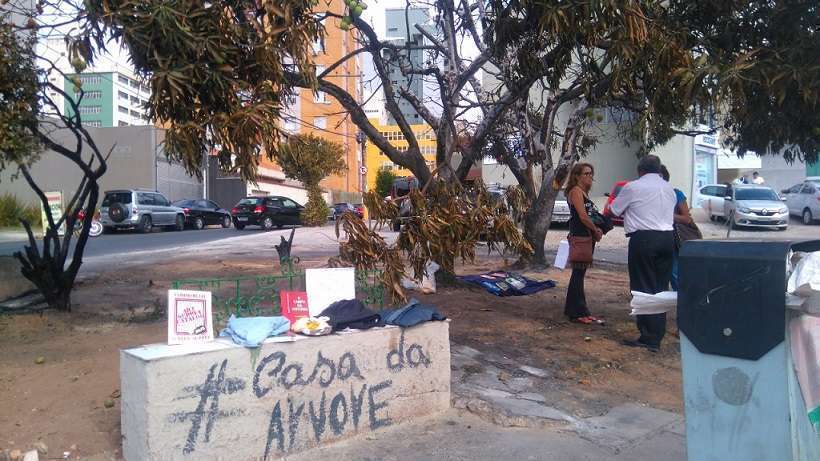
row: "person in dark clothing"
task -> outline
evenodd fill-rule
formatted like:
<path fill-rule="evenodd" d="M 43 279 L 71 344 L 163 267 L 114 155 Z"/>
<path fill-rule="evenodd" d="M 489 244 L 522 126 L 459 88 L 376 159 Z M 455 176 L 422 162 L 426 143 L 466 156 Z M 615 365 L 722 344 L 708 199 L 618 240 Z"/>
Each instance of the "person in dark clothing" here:
<path fill-rule="evenodd" d="M 628 267 L 631 290 L 651 294 L 667 291 L 671 277 L 674 247 L 673 216 L 677 201 L 673 187 L 660 176 L 661 162 L 657 156 L 647 155 L 640 160 L 638 166 L 639 179 L 626 184 L 612 204 L 610 208 L 615 216 L 624 216 L 624 228 L 626 236 L 630 238 L 628 246 Z M 666 313 L 647 315 L 636 315 L 636 321 L 640 336 L 637 340 L 625 340 L 623 344 L 634 347 L 644 347 L 654 352 L 658 351 L 666 330 Z"/>
<path fill-rule="evenodd" d="M 603 233 L 593 222 L 591 218 L 592 212 L 596 210 L 594 204 L 589 198 L 588 194 L 594 179 L 594 169 L 590 163 L 578 163 L 571 170 L 566 189 L 566 196 L 570 205 L 570 211 L 569 232 L 571 236 L 592 237 L 596 243 L 601 240 Z M 566 297 L 564 313 L 572 322 L 586 324 L 603 324 L 603 321 L 591 315 L 585 299 L 584 281 L 586 270 L 590 267 L 591 263 L 572 262 L 572 271 Z"/>

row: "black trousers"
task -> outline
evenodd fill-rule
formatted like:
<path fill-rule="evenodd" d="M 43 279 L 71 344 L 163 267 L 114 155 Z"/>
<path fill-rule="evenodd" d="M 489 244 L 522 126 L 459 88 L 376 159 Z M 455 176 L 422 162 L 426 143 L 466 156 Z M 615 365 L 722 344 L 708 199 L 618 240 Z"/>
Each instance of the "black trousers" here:
<path fill-rule="evenodd" d="M 585 300 L 584 281 L 586 268 L 573 268 L 568 286 L 565 304 L 564 314 L 571 319 L 589 316 L 590 314 Z"/>
<path fill-rule="evenodd" d="M 668 290 L 672 269 L 674 245 L 673 231 L 636 231 L 631 235 L 628 247 L 628 266 L 631 290 L 652 294 Z M 640 334 L 639 342 L 655 346 L 659 346 L 666 332 L 666 313 L 636 316 L 636 321 Z"/>

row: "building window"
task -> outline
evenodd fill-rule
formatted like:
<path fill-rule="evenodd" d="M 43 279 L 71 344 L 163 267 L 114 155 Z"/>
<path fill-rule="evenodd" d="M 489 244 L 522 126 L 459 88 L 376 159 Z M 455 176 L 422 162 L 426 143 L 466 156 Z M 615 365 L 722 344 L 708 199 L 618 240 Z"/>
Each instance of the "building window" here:
<path fill-rule="evenodd" d="M 98 120 L 93 120 L 91 121 L 83 121 L 83 125 L 85 126 L 92 127 L 100 127 L 102 126 L 102 122 Z"/>
<path fill-rule="evenodd" d="M 313 42 L 313 54 L 316 55 L 320 54 L 325 52 L 324 45 L 321 39 L 318 39 Z"/>
<path fill-rule="evenodd" d="M 88 91 L 84 93 L 76 92 L 75 93 L 74 100 L 79 100 L 82 94 L 83 99 L 86 100 L 97 99 L 101 99 L 102 93 L 101 91 Z"/>
<path fill-rule="evenodd" d="M 139 91 L 140 85 L 137 81 L 133 80 L 129 80 L 129 83 L 131 87 Z"/>
<path fill-rule="evenodd" d="M 130 83 L 130 79 L 124 76 L 120 75 L 118 77 L 119 84 L 120 83 L 127 85 Z"/>
<path fill-rule="evenodd" d="M 118 106 L 118 110 L 119 112 L 124 114 L 128 114 L 129 112 L 128 108 L 123 106 Z"/>
<path fill-rule="evenodd" d="M 286 131 L 293 134 L 298 133 L 300 128 L 298 123 L 295 119 L 289 118 L 285 120 L 283 128 Z"/>
<path fill-rule="evenodd" d="M 82 114 L 97 114 L 101 113 L 101 106 L 79 106 L 79 113 Z"/>
<path fill-rule="evenodd" d="M 313 123 L 314 126 L 319 129 L 326 129 L 327 127 L 327 118 L 325 117 L 315 117 Z"/>
<path fill-rule="evenodd" d="M 321 91 L 317 91 L 314 96 L 314 102 L 317 103 L 328 103 L 327 96 L 325 92 Z"/>
<path fill-rule="evenodd" d="M 118 91 L 118 97 L 127 101 L 129 99 L 129 95 L 126 93 L 122 91 Z"/>
<path fill-rule="evenodd" d="M 80 78 L 81 83 L 86 84 L 92 84 L 97 85 L 101 83 L 101 77 L 98 75 L 81 75 Z"/>
<path fill-rule="evenodd" d="M 130 99 L 131 103 L 134 104 L 139 104 L 140 102 L 139 98 L 135 96 L 131 96 Z"/>
<path fill-rule="evenodd" d="M 132 110 L 130 111 L 130 115 L 137 118 L 141 118 L 141 114 L 138 111 Z"/>

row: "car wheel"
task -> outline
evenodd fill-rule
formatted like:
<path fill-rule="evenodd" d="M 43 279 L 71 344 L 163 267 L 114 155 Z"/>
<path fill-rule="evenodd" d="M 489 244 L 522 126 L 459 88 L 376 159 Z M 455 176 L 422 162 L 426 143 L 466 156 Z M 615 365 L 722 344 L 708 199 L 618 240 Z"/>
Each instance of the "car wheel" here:
<path fill-rule="evenodd" d="M 224 216 L 221 224 L 223 228 L 227 228 L 231 227 L 231 218 L 228 216 Z"/>
<path fill-rule="evenodd" d="M 205 225 L 204 219 L 200 217 L 197 217 L 194 222 L 194 227 L 196 230 L 200 230 L 204 229 Z"/>
<path fill-rule="evenodd" d="M 802 216 L 803 224 L 808 225 L 812 224 L 813 220 L 813 218 L 810 208 L 809 210 L 808 208 L 803 211 Z"/>
<path fill-rule="evenodd" d="M 786 231 L 788 228 L 788 226 L 783 226 L 778 228 L 779 231 Z"/>
<path fill-rule="evenodd" d="M 267 231 L 273 229 L 274 225 L 273 219 L 269 216 L 265 216 L 267 217 L 264 217 L 261 226 L 262 228 Z"/>
<path fill-rule="evenodd" d="M 143 215 L 141 218 L 137 227 L 138 231 L 142 233 L 150 233 L 152 229 L 152 222 L 151 217 L 147 215 Z"/>
<path fill-rule="evenodd" d="M 245 226 L 244 224 L 238 224 L 238 223 L 234 225 L 234 226 L 236 230 L 243 230 Z"/>
<path fill-rule="evenodd" d="M 185 220 L 183 215 L 177 215 L 176 218 L 175 225 L 174 227 L 176 231 L 183 231 L 185 226 Z"/>
<path fill-rule="evenodd" d="M 715 216 L 710 214 L 709 217 L 710 221 L 714 222 L 716 219 L 716 217 Z"/>

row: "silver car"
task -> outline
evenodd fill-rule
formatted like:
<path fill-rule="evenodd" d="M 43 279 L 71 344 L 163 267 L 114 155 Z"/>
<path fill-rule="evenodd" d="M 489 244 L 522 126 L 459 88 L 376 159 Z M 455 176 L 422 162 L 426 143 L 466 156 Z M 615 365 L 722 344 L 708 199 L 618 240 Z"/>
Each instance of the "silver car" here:
<path fill-rule="evenodd" d="M 807 177 L 804 182 L 791 187 L 782 191 L 785 198 L 790 215 L 801 217 L 803 223 L 809 225 L 813 222 L 820 220 L 820 177 Z"/>
<path fill-rule="evenodd" d="M 789 210 L 775 191 L 769 187 L 757 185 L 732 185 L 727 191 L 724 203 L 724 213 L 727 219 L 733 227 L 741 226 L 784 230 L 788 228 L 789 218 Z"/>
<path fill-rule="evenodd" d="M 131 190 L 115 190 L 106 192 L 100 210 L 100 220 L 106 233 L 116 228 L 134 228 L 144 233 L 150 232 L 154 226 L 170 227 L 178 231 L 183 230 L 185 225 L 185 211 L 181 208 L 173 206 L 160 192 L 129 189 Z"/>
<path fill-rule="evenodd" d="M 551 220 L 552 223 L 565 223 L 569 222 L 570 218 L 570 208 L 567 200 L 565 196 L 563 191 L 560 191 L 556 197 L 554 204 Z"/>

